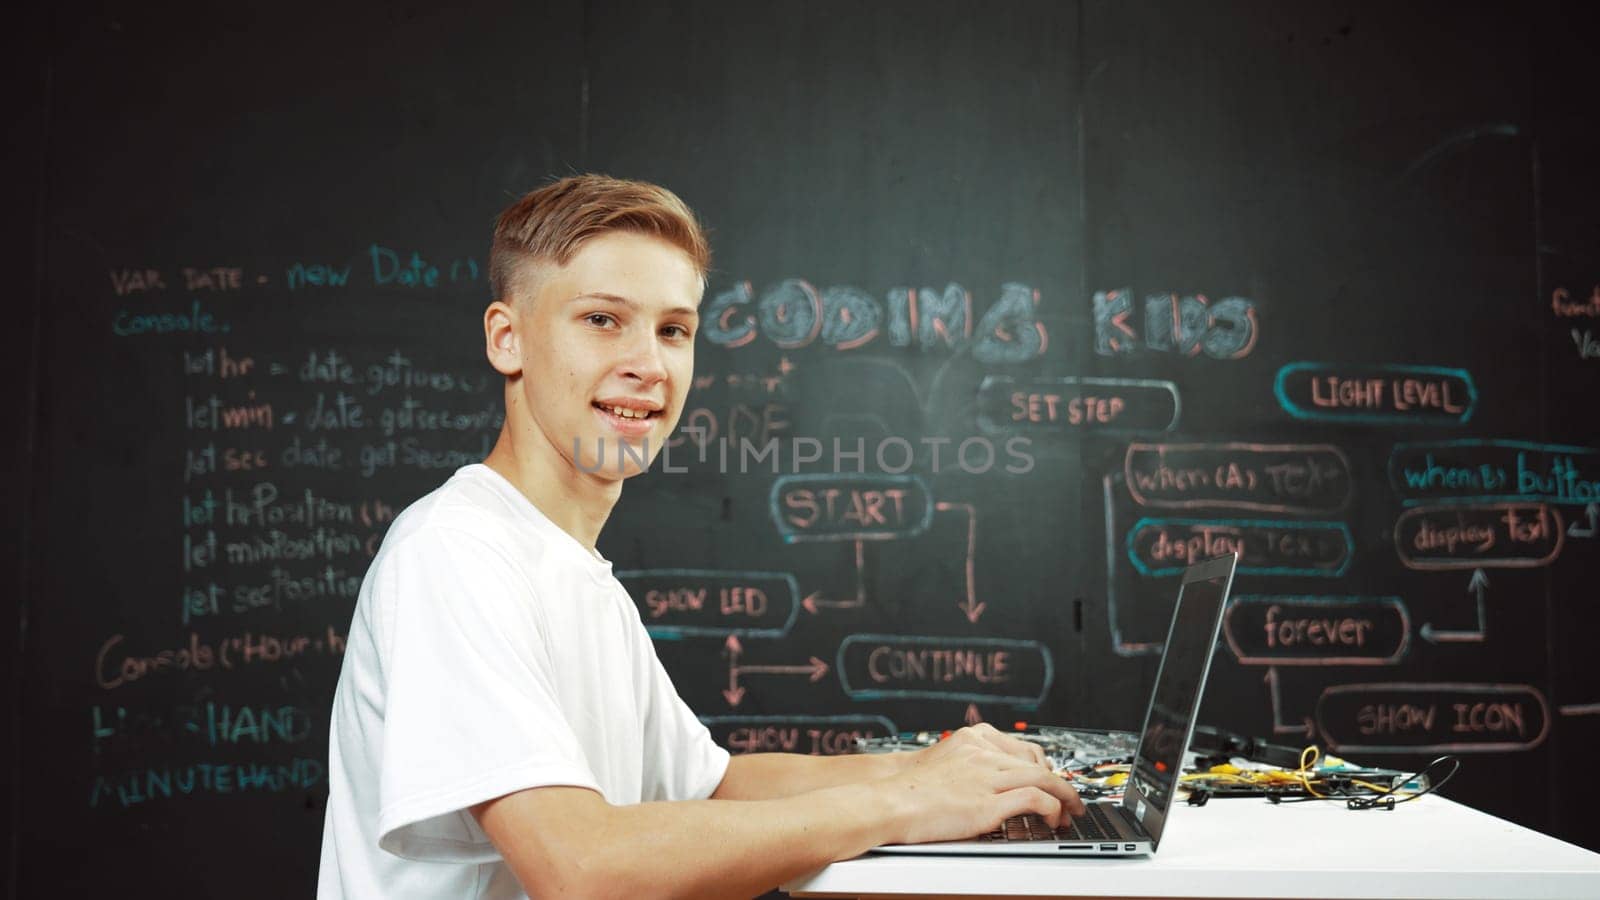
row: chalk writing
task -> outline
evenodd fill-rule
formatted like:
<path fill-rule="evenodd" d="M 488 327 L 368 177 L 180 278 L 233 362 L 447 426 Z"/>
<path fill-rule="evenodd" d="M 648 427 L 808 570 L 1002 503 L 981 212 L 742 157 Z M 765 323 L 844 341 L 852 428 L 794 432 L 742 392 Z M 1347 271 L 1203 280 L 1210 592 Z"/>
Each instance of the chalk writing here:
<path fill-rule="evenodd" d="M 726 636 L 733 633 L 747 637 L 782 637 L 791 630 L 800 608 L 798 583 L 790 573 L 676 568 L 620 570 L 615 574 L 633 599 L 652 638 L 671 639 L 683 636 Z"/>
<path fill-rule="evenodd" d="M 1471 419 L 1477 403 L 1477 390 L 1468 371 L 1430 366 L 1396 365 L 1369 365 L 1299 362 L 1282 366 L 1275 379 L 1274 390 L 1281 407 L 1296 419 L 1342 421 L 1372 424 L 1394 423 L 1463 425 Z"/>
<path fill-rule="evenodd" d="M 226 266 L 217 266 L 202 268 L 184 266 L 181 270 L 183 277 L 184 289 L 191 292 L 198 291 L 220 292 L 235 291 L 241 289 L 243 277 L 242 268 Z"/>
<path fill-rule="evenodd" d="M 387 438 L 406 431 L 483 431 L 496 430 L 503 421 L 499 400 L 487 401 L 483 407 L 470 411 L 427 407 L 422 403 L 406 395 L 397 407 L 382 408 L 377 418 L 378 430 Z"/>
<path fill-rule="evenodd" d="M 1545 504 L 1499 503 L 1495 504 L 1416 507 L 1405 510 L 1396 523 L 1393 534 L 1396 553 L 1405 567 L 1422 570 L 1483 567 L 1522 568 L 1549 565 L 1560 554 L 1567 534 L 1558 508 Z"/>
<path fill-rule="evenodd" d="M 296 378 L 303 383 L 336 385 L 363 386 L 368 397 L 388 389 L 425 390 L 441 393 L 485 393 L 490 387 L 488 375 L 474 373 L 432 371 L 422 367 L 396 349 L 380 361 L 362 366 L 352 361 L 335 348 L 311 350 L 295 369 Z"/>
<path fill-rule="evenodd" d="M 109 271 L 114 294 L 119 297 L 134 293 L 139 293 L 167 289 L 161 272 L 156 269 L 136 269 L 120 268 Z"/>
<path fill-rule="evenodd" d="M 352 267 L 350 264 L 338 265 L 331 265 L 315 263 L 296 262 L 285 270 L 285 279 L 289 290 L 296 291 L 309 287 L 343 287 L 347 286 Z"/>
<path fill-rule="evenodd" d="M 437 266 L 427 262 L 415 250 L 403 263 L 398 251 L 373 243 L 368 249 L 373 285 L 382 286 L 393 284 L 404 287 L 436 287 L 439 283 L 439 271 Z"/>
<path fill-rule="evenodd" d="M 1194 357 L 1202 353 L 1213 359 L 1240 359 L 1252 353 L 1259 331 L 1254 302 L 1242 297 L 1228 297 L 1213 304 L 1205 295 L 1180 296 L 1170 293 L 1159 293 L 1146 296 L 1144 307 L 1144 347 L 1151 351 Z M 1130 320 L 1134 313 L 1133 289 L 1125 288 L 1096 292 L 1091 299 L 1096 330 L 1095 350 L 1098 355 L 1108 356 L 1132 353 L 1140 349 L 1138 333 Z"/>
<path fill-rule="evenodd" d="M 1302 666 L 1397 665 L 1410 649 L 1410 617 L 1403 601 L 1395 597 L 1272 595 L 1240 595 L 1233 598 L 1224 614 L 1223 634 L 1227 645 L 1241 665 L 1295 665 Z"/>
<path fill-rule="evenodd" d="M 150 736 L 159 734 L 167 745 L 187 741 L 210 747 L 241 744 L 300 743 L 308 739 L 312 730 L 313 712 L 303 707 L 291 704 L 271 705 L 238 705 L 207 701 L 201 704 L 174 709 L 168 714 L 132 713 L 124 706 L 91 705 L 91 748 L 97 754 L 142 748 Z"/>
<path fill-rule="evenodd" d="M 317 526 L 301 537 L 276 528 L 232 540 L 219 541 L 215 530 L 208 529 L 198 536 L 184 534 L 181 550 L 185 572 L 208 568 L 222 562 L 233 565 L 248 565 L 289 560 L 325 562 L 366 553 L 369 547 L 368 536 L 348 531 Z"/>
<path fill-rule="evenodd" d="M 708 729 L 717 743 L 736 755 L 760 752 L 783 752 L 816 755 L 835 755 L 856 753 L 858 740 L 887 737 L 897 733 L 894 722 L 881 716 L 810 716 L 806 715 L 731 716 L 701 716 L 700 720 Z"/>
<path fill-rule="evenodd" d="M 186 527 L 222 523 L 231 526 L 251 526 L 314 525 L 328 523 L 354 524 L 358 517 L 358 504 L 336 500 L 319 494 L 309 487 L 286 499 L 275 483 L 269 481 L 257 483 L 246 491 L 223 487 L 220 499 L 209 487 L 193 498 L 187 495 L 181 498 L 181 520 Z"/>
<path fill-rule="evenodd" d="M 725 404 L 710 405 L 703 403 L 687 408 L 681 418 L 678 431 L 666 441 L 666 448 L 673 450 L 687 443 L 694 452 L 673 455 L 673 460 L 705 464 L 715 448 L 721 471 L 726 471 L 728 447 L 741 448 L 747 440 L 753 445 L 764 447 L 773 439 L 788 432 L 790 425 L 787 404 L 775 402 L 750 403 L 730 401 Z"/>
<path fill-rule="evenodd" d="M 731 348 L 745 346 L 761 334 L 781 349 L 791 350 L 810 346 L 821 336 L 823 346 L 844 352 L 868 345 L 886 332 L 891 346 L 954 351 L 969 349 L 975 359 L 984 363 L 1022 362 L 1042 355 L 1048 343 L 1048 333 L 1037 317 L 1038 291 L 1024 284 L 1003 283 L 999 299 L 986 310 L 974 328 L 971 292 L 952 282 L 943 289 L 896 287 L 886 292 L 882 305 L 859 287 L 844 285 L 819 290 L 804 279 L 790 278 L 768 287 L 757 301 L 751 283 L 744 280 L 712 296 L 702 311 L 702 334 L 714 344 Z"/>
<path fill-rule="evenodd" d="M 237 378 L 250 374 L 256 365 L 253 357 L 230 355 L 226 346 L 218 345 L 201 351 L 182 351 L 183 371 L 186 376 L 208 376 L 223 379 Z"/>
<path fill-rule="evenodd" d="M 427 446 L 417 438 L 407 437 L 397 441 L 393 440 L 361 445 L 359 449 L 359 471 L 363 477 L 370 478 L 385 469 L 410 468 L 425 471 L 451 470 L 484 460 L 491 451 L 493 436 L 484 431 L 473 446 L 440 449 Z"/>
<path fill-rule="evenodd" d="M 1600 359 L 1600 339 L 1595 338 L 1589 330 L 1585 329 L 1580 336 L 1578 329 L 1571 329 L 1571 336 L 1580 360 Z"/>
<path fill-rule="evenodd" d="M 1126 534 L 1126 546 L 1129 559 L 1142 576 L 1176 575 L 1191 563 L 1229 553 L 1241 553 L 1238 571 L 1245 574 L 1272 574 L 1338 577 L 1349 568 L 1355 543 L 1347 526 L 1339 522 L 1311 522 L 1229 519 L 1180 519 L 1144 518 L 1135 523 Z"/>
<path fill-rule="evenodd" d="M 200 299 L 191 299 L 189 306 L 182 311 L 145 311 L 118 310 L 114 315 L 111 327 L 112 333 L 119 337 L 146 335 L 194 334 L 210 334 L 225 333 L 231 330 L 230 324 L 218 320 L 214 314 L 203 307 Z"/>
<path fill-rule="evenodd" d="M 978 423 L 985 432 L 1037 431 L 1056 432 L 1104 431 L 1120 433 L 1147 431 L 1171 431 L 1177 427 L 1181 405 L 1176 385 L 1171 381 L 1067 376 L 1024 378 L 986 376 L 978 391 Z"/>
<path fill-rule="evenodd" d="M 1124 474 L 1129 493 L 1138 505 L 1169 508 L 1221 507 L 1285 513 L 1336 512 L 1349 503 L 1352 487 L 1349 462 L 1341 449 L 1327 444 L 1200 443 L 1172 444 L 1132 442 L 1125 453 Z"/>
<path fill-rule="evenodd" d="M 1316 724 L 1331 748 L 1341 752 L 1379 752 L 1428 753 L 1499 752 L 1534 749 L 1544 742 L 1549 730 L 1549 706 L 1539 689 L 1519 684 L 1378 683 L 1329 686 L 1323 690 L 1316 707 Z"/>
<path fill-rule="evenodd" d="M 782 476 L 774 482 L 770 495 L 770 509 L 773 521 L 785 541 L 878 540 L 916 536 L 926 529 L 933 512 L 933 503 L 927 487 L 919 477 L 907 475 L 856 475 L 802 474 Z"/>
<path fill-rule="evenodd" d="M 1593 286 L 1586 297 L 1575 299 L 1573 294 L 1567 287 L 1557 287 L 1552 291 L 1551 308 L 1554 315 L 1561 318 L 1582 317 L 1600 317 L 1600 284 Z"/>
<path fill-rule="evenodd" d="M 269 566 L 262 581 L 246 580 L 241 575 L 238 582 L 226 585 L 211 581 L 185 586 L 180 590 L 180 620 L 185 626 L 195 619 L 242 613 L 264 608 L 280 611 L 288 605 L 330 601 L 352 601 L 357 597 L 364 572 L 363 568 L 346 569 L 329 564 L 310 574 L 300 574 L 278 565 Z M 373 550 L 373 545 L 369 542 L 366 549 Z"/>
<path fill-rule="evenodd" d="M 1600 501 L 1600 459 L 1593 448 L 1493 439 L 1463 439 L 1396 444 L 1388 461 L 1389 483 L 1407 506 L 1429 503 L 1527 502 L 1531 503 L 1584 504 Z"/>
<path fill-rule="evenodd" d="M 194 794 L 235 794 L 255 792 L 278 793 L 315 787 L 322 782 L 326 770 L 321 760 L 297 757 L 287 762 L 275 763 L 238 762 L 158 766 L 143 768 L 112 775 L 95 775 L 90 788 L 88 802 L 90 808 L 117 806 L 123 809 L 156 800 L 169 800 Z"/>
<path fill-rule="evenodd" d="M 109 811 L 194 795 L 311 790 L 325 781 L 319 759 L 170 762 L 169 753 L 300 751 L 316 738 L 318 714 L 297 699 L 216 697 L 248 670 L 283 685 L 327 679 L 344 651 L 345 636 L 338 628 L 288 624 L 275 614 L 321 603 L 310 622 L 350 609 L 359 592 L 366 564 L 403 501 L 385 496 L 333 496 L 322 487 L 339 479 L 318 478 L 315 489 L 296 480 L 306 472 L 361 473 L 365 479 L 403 469 L 451 469 L 484 459 L 501 424 L 498 375 L 475 368 L 430 365 L 399 349 L 354 353 L 340 346 L 302 344 L 288 353 L 267 353 L 232 334 L 221 301 L 242 309 L 239 294 L 270 281 L 237 266 L 194 265 L 112 271 L 114 335 L 179 338 L 165 365 L 183 380 L 171 412 L 183 428 L 182 487 L 162 519 L 179 531 L 165 569 L 178 577 L 158 599 L 179 604 L 177 632 L 125 631 L 97 636 L 75 653 L 84 668 L 91 668 L 99 700 L 78 710 L 96 763 L 88 804 Z M 422 291 L 479 278 L 475 260 L 443 261 L 374 244 L 363 257 L 294 263 L 281 271 L 288 289 L 328 299 L 370 274 L 374 287 Z M 752 590 L 730 590 L 726 603 L 731 618 L 741 609 L 752 624 L 792 622 L 798 603 L 792 592 L 757 583 Z M 195 701 L 166 707 L 137 705 L 176 686 Z M 831 747 L 841 739 L 829 734 L 818 741 Z"/>
<path fill-rule="evenodd" d="M 436 449 L 414 437 L 360 444 L 354 453 L 323 438 L 313 441 L 303 441 L 297 435 L 278 451 L 277 464 L 287 469 L 307 468 L 337 471 L 346 468 L 352 455 L 362 476 L 369 479 L 383 469 L 412 468 L 427 470 L 454 468 L 483 460 L 488 454 L 492 437 L 488 428 L 480 431 L 476 447 Z M 185 482 L 218 473 L 253 471 L 271 468 L 272 464 L 266 450 L 252 448 L 220 447 L 210 442 L 185 450 Z"/>
<path fill-rule="evenodd" d="M 903 635 L 858 634 L 846 636 L 837 653 L 836 668 L 846 693 L 856 701 L 900 697 L 915 697 L 972 701 L 999 701 L 1030 708 L 1041 703 L 1053 680 L 1053 659 L 1046 645 L 1033 641 L 986 638 L 937 638 Z"/>
<path fill-rule="evenodd" d="M 226 403 L 214 394 L 199 400 L 189 396 L 185 396 L 185 427 L 191 430 L 233 430 L 254 428 L 270 431 L 276 426 L 271 402 L 257 402 L 254 390 L 247 392 L 244 403 Z"/>
<path fill-rule="evenodd" d="M 125 635 L 115 634 L 103 641 L 95 658 L 93 672 L 95 683 L 105 690 L 113 690 L 162 672 L 204 671 L 264 663 L 273 663 L 305 656 L 336 656 L 344 653 L 345 636 L 329 625 L 322 635 L 299 634 L 285 635 L 251 632 L 204 642 L 196 632 L 190 632 L 186 642 L 175 648 L 164 648 L 142 655 L 125 654 L 120 649 Z"/>

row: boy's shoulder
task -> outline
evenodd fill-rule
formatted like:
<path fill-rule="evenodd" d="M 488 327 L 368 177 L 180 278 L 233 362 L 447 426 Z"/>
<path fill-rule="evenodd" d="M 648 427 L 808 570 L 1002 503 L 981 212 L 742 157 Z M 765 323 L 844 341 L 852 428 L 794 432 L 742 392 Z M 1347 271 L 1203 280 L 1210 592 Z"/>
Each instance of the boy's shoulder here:
<path fill-rule="evenodd" d="M 442 485 L 414 502 L 397 516 L 383 540 L 383 551 L 392 551 L 404 547 L 417 548 L 440 542 L 435 539 L 449 535 L 456 544 L 465 541 L 499 553 L 510 559 L 526 561 L 539 555 L 548 542 L 548 537 L 529 517 L 525 508 L 527 502 L 487 466 L 476 464 L 461 468 Z"/>

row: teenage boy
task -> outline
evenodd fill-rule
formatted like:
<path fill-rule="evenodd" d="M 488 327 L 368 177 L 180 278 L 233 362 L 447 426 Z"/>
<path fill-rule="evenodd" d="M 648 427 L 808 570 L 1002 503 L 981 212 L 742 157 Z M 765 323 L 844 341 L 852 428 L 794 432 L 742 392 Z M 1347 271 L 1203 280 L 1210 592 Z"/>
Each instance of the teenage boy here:
<path fill-rule="evenodd" d="M 658 186 L 592 175 L 560 180 L 519 200 L 497 219 L 489 265 L 493 298 L 483 317 L 488 361 L 504 378 L 505 422 L 485 463 L 465 467 L 394 521 L 362 585 L 334 702 L 320 896 L 360 898 L 491 898 L 532 896 L 748 896 L 879 844 L 968 838 L 1015 814 L 1033 811 L 1052 821 L 1084 810 L 1070 784 L 1052 773 L 1038 748 L 979 725 L 919 753 L 833 757 L 757 753 L 730 758 L 682 702 L 657 659 L 635 607 L 594 545 L 627 479 L 643 471 L 676 427 L 692 377 L 694 342 L 710 253 L 696 219 L 678 197 Z"/>

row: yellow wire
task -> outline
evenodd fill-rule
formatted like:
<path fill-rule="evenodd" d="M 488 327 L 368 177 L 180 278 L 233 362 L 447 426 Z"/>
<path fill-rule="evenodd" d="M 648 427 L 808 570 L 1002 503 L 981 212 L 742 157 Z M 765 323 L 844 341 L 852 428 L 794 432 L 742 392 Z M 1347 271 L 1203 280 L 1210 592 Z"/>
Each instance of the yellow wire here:
<path fill-rule="evenodd" d="M 1385 787 L 1380 785 L 1357 779 L 1351 779 L 1351 783 L 1364 787 L 1381 794 L 1392 794 L 1398 796 L 1408 796 L 1417 793 L 1416 791 L 1407 790 L 1396 788 Z"/>
<path fill-rule="evenodd" d="M 1321 798 L 1327 796 L 1317 791 L 1305 774 L 1315 762 L 1320 755 L 1320 750 L 1314 744 L 1303 749 L 1300 759 L 1300 767 L 1295 773 L 1303 787 L 1313 796 Z"/>

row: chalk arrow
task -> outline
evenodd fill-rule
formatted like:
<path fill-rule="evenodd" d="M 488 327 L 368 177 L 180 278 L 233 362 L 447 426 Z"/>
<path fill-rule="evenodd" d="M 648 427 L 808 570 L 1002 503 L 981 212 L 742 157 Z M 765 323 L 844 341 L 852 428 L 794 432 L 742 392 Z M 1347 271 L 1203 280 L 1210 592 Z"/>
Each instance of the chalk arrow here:
<path fill-rule="evenodd" d="M 829 670 L 828 664 L 817 657 L 810 657 L 807 664 L 797 665 L 739 665 L 739 658 L 742 653 L 742 644 L 735 635 L 729 635 L 725 642 L 725 649 L 729 659 L 728 686 L 721 692 L 731 707 L 738 707 L 747 690 L 739 684 L 740 675 L 753 674 L 807 675 L 814 684 L 825 676 Z"/>
<path fill-rule="evenodd" d="M 813 670 L 809 680 L 814 683 L 822 679 L 829 670 L 829 666 L 823 661 L 815 657 L 811 657 L 810 660 Z"/>
<path fill-rule="evenodd" d="M 791 665 L 760 665 L 738 666 L 735 671 L 738 675 L 751 674 L 801 674 L 808 675 L 811 682 L 816 682 L 826 675 L 830 668 L 827 663 L 813 656 L 807 664 Z"/>
<path fill-rule="evenodd" d="M 864 540 L 855 539 L 855 568 L 856 594 L 853 600 L 831 600 L 821 591 L 812 592 L 802 602 L 802 606 L 815 615 L 820 607 L 847 609 L 865 606 L 866 596 L 864 578 Z"/>
<path fill-rule="evenodd" d="M 969 704 L 967 708 L 964 721 L 967 726 L 975 725 L 984 721 L 982 716 L 975 704 Z"/>
<path fill-rule="evenodd" d="M 817 614 L 821 608 L 836 608 L 843 609 L 858 608 L 864 604 L 864 599 L 859 593 L 855 599 L 847 600 L 837 600 L 829 599 L 823 591 L 814 591 L 802 600 L 802 606 L 812 614 Z"/>
<path fill-rule="evenodd" d="M 1118 611 L 1117 586 L 1119 536 L 1115 516 L 1113 485 L 1116 480 L 1123 480 L 1123 476 L 1107 474 L 1102 478 L 1102 494 L 1104 514 L 1106 558 L 1106 609 L 1113 651 L 1120 657 L 1160 654 L 1163 646 L 1155 642 L 1136 642 L 1124 640 Z"/>
<path fill-rule="evenodd" d="M 1475 592 L 1481 602 L 1483 594 L 1489 583 L 1488 578 L 1482 568 L 1475 568 L 1474 573 L 1469 581 L 1468 592 Z"/>
<path fill-rule="evenodd" d="M 738 658 L 742 651 L 742 646 L 736 635 L 730 634 L 725 641 L 725 651 L 729 658 L 728 687 L 722 692 L 731 707 L 737 707 L 744 696 L 745 690 L 738 683 Z"/>
<path fill-rule="evenodd" d="M 1568 536 L 1578 538 L 1593 538 L 1600 527 L 1600 503 L 1591 502 L 1586 507 L 1587 527 L 1580 527 L 1578 522 L 1574 521 L 1568 528 Z"/>
<path fill-rule="evenodd" d="M 975 556 L 976 534 L 976 510 L 971 504 L 961 503 L 937 502 L 935 508 L 941 511 L 950 510 L 959 510 L 966 513 L 968 528 L 965 562 L 965 596 L 958 605 L 971 623 L 975 625 L 987 605 L 977 601 L 975 597 Z"/>
<path fill-rule="evenodd" d="M 1315 734 L 1314 722 L 1309 716 L 1303 717 L 1301 725 L 1287 724 L 1282 723 L 1279 677 L 1278 670 L 1274 666 L 1268 668 L 1264 681 L 1268 684 L 1271 700 L 1273 719 L 1273 730 L 1275 734 L 1301 734 L 1306 740 L 1311 740 Z"/>
<path fill-rule="evenodd" d="M 1486 637 L 1485 593 L 1490 582 L 1482 568 L 1476 568 L 1469 582 L 1467 590 L 1476 594 L 1477 620 L 1477 628 L 1470 630 L 1453 630 L 1436 628 L 1430 623 L 1424 623 L 1419 630 L 1420 636 L 1429 643 L 1454 642 L 1483 642 Z"/>

